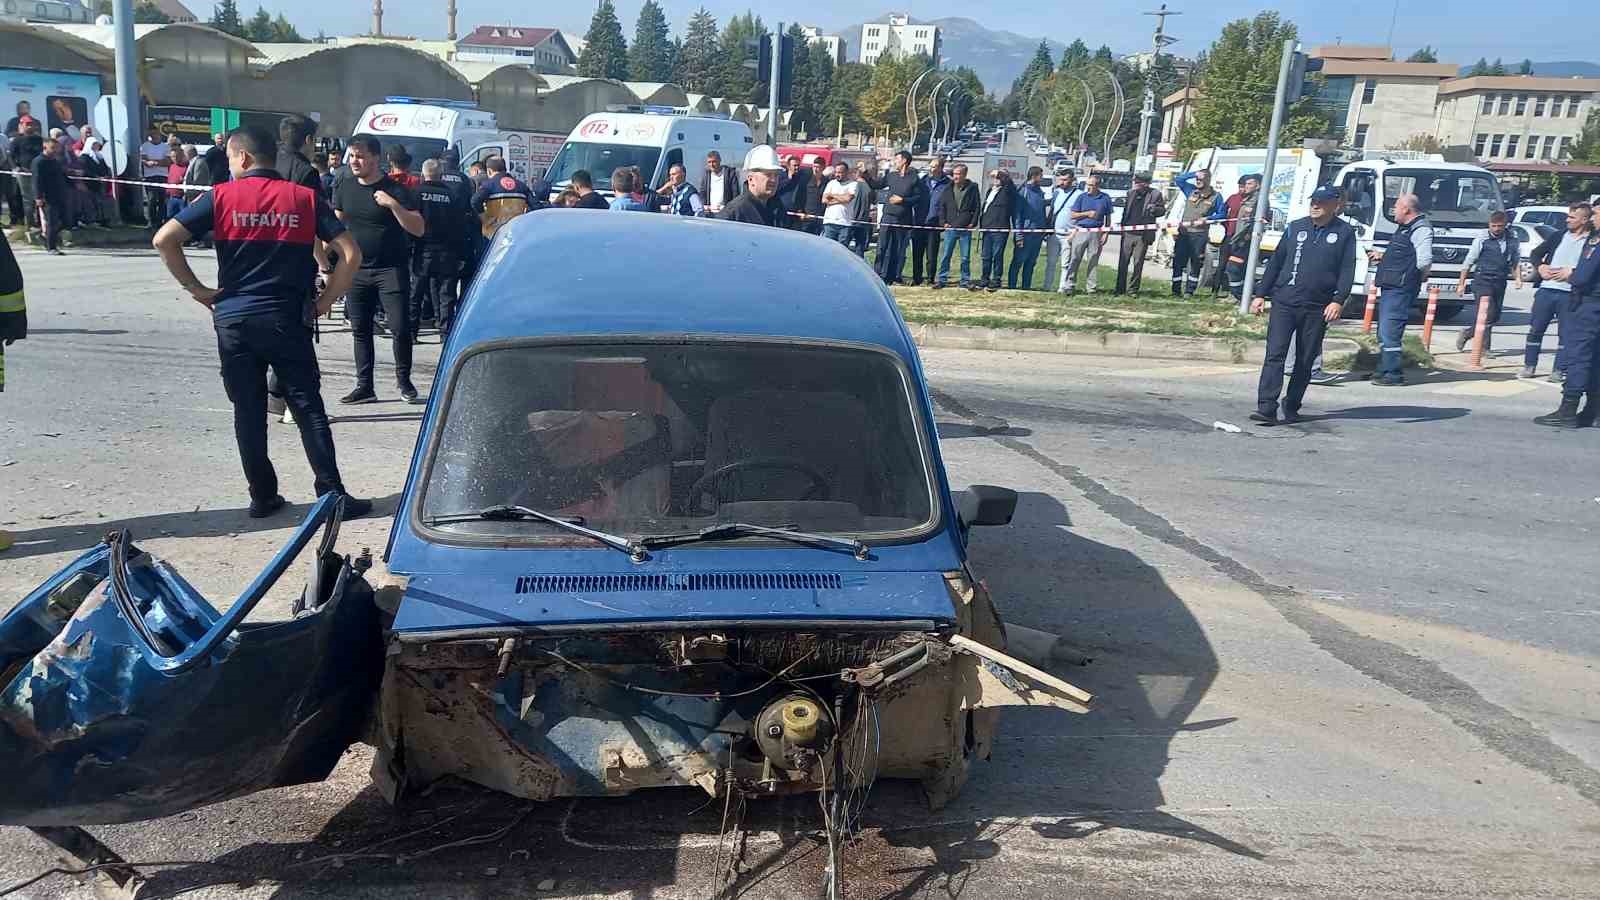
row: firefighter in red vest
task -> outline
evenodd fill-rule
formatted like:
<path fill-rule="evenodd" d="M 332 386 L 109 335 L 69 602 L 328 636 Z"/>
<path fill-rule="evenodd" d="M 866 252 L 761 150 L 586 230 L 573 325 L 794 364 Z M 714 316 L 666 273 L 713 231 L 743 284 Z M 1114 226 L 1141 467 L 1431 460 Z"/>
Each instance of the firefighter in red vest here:
<path fill-rule="evenodd" d="M 159 230 L 153 241 L 169 271 L 189 295 L 212 313 L 225 389 L 234 409 L 235 433 L 250 494 L 249 516 L 266 518 L 286 506 L 268 455 L 266 416 L 268 367 L 274 370 L 299 430 L 319 495 L 346 493 L 337 467 L 334 443 L 320 390 L 320 374 L 312 339 L 312 316 L 325 315 L 348 288 L 361 261 L 359 246 L 315 190 L 286 180 L 275 171 L 276 138 L 261 127 L 244 126 L 228 134 L 226 149 L 232 180 L 214 187 Z M 183 244 L 212 233 L 219 263 L 218 288 L 209 288 L 197 278 L 183 254 Z M 306 288 L 317 274 L 313 248 L 317 239 L 327 242 L 340 260 L 320 296 L 309 307 Z M 349 519 L 371 512 L 371 501 L 344 497 L 344 516 Z"/>

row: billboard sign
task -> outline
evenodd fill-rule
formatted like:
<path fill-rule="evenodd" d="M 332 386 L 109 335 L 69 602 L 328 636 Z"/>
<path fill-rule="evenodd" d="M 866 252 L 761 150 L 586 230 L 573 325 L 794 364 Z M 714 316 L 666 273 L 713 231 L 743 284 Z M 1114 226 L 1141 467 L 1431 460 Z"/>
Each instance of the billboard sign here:
<path fill-rule="evenodd" d="M 90 121 L 89 115 L 101 95 L 99 76 L 88 74 L 22 69 L 0 68 L 0 112 L 4 117 L 8 133 L 16 130 L 21 108 L 26 108 L 31 116 L 40 122 L 42 135 L 48 136 L 50 129 L 61 128 L 74 140 L 80 138 L 82 126 Z"/>

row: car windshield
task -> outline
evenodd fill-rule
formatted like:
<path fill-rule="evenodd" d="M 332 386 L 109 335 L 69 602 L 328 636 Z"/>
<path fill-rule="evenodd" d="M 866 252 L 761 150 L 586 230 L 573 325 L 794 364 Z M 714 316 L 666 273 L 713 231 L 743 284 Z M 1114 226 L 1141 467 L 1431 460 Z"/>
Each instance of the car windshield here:
<path fill-rule="evenodd" d="M 1105 191 L 1119 191 L 1126 192 L 1132 188 L 1132 174 L 1124 172 L 1099 172 L 1095 174 L 1099 177 L 1101 189 Z"/>
<path fill-rule="evenodd" d="M 507 503 L 542 510 L 612 534 L 646 537 L 690 531 L 725 522 L 867 536 L 911 533 L 930 525 L 935 515 L 930 467 L 904 367 L 890 354 L 853 348 L 750 342 L 667 343 L 497 347 L 470 354 L 455 374 L 427 472 L 419 520 Z M 472 520 L 433 527 L 441 535 L 509 541 L 579 543 L 579 537 L 518 521 Z"/>
<path fill-rule="evenodd" d="M 1469 171 L 1395 169 L 1384 174 L 1385 217 L 1393 222 L 1393 208 L 1396 200 L 1401 194 L 1414 193 L 1418 196 L 1420 210 L 1432 224 L 1441 226 L 1486 227 L 1491 213 L 1504 208 L 1495 179 L 1489 173 Z"/>
<path fill-rule="evenodd" d="M 619 167 L 636 166 L 649 183 L 654 184 L 655 171 L 661 152 L 660 147 L 569 141 L 559 151 L 546 174 L 546 179 L 556 186 L 564 186 L 569 183 L 573 172 L 587 169 L 595 189 L 609 191 L 613 171 Z"/>
<path fill-rule="evenodd" d="M 390 149 L 397 145 L 403 145 L 412 159 L 408 170 L 413 173 L 419 173 L 423 162 L 428 159 L 441 157 L 447 148 L 447 143 L 441 139 L 421 137 L 386 135 L 377 135 L 363 133 L 355 135 L 353 139 L 375 139 L 380 143 L 382 157 L 386 167 Z"/>

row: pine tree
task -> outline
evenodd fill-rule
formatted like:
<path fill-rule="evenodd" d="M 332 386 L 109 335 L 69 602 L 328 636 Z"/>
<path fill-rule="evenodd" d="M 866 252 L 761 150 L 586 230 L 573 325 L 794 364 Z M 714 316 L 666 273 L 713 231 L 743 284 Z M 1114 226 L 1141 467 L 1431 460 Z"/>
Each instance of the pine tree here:
<path fill-rule="evenodd" d="M 585 77 L 623 80 L 628 77 L 629 69 L 627 46 L 612 0 L 600 0 L 585 37 L 586 45 L 577 63 L 578 74 Z"/>
<path fill-rule="evenodd" d="M 1437 51 L 1428 44 L 1412 53 L 1405 61 L 1409 63 L 1438 63 Z"/>
<path fill-rule="evenodd" d="M 848 61 L 834 69 L 829 93 L 823 108 L 823 116 L 827 123 L 822 133 L 836 132 L 842 116 L 844 133 L 860 132 L 867 128 L 868 124 L 861 113 L 859 101 L 867 92 L 873 78 L 873 66 Z"/>
<path fill-rule="evenodd" d="M 1495 76 L 1503 76 L 1507 74 L 1507 70 L 1501 58 L 1497 58 L 1489 68 L 1488 74 Z"/>
<path fill-rule="evenodd" d="M 1095 62 L 1108 68 L 1115 64 L 1115 57 L 1108 45 L 1101 45 L 1095 52 L 1093 58 Z"/>
<path fill-rule="evenodd" d="M 1518 68 L 1517 75 L 1530 76 L 1534 73 L 1534 68 L 1530 59 L 1524 59 L 1520 64 Z"/>
<path fill-rule="evenodd" d="M 272 22 L 272 16 L 262 7 L 258 6 L 257 12 L 253 15 L 244 28 L 244 37 L 253 42 L 260 42 L 264 43 L 273 41 Z"/>
<path fill-rule="evenodd" d="M 745 65 L 745 60 L 756 61 L 760 40 L 766 36 L 766 30 L 760 19 L 750 12 L 733 17 L 720 35 L 717 53 L 707 93 L 725 98 L 730 102 L 765 104 L 766 97 L 760 92 L 755 69 Z"/>
<path fill-rule="evenodd" d="M 808 41 L 799 25 L 793 23 L 785 33 L 793 47 L 791 98 L 788 106 L 793 110 L 789 126 L 791 134 L 815 132 L 815 126 L 820 115 L 820 103 L 815 102 L 813 89 L 811 84 L 812 74 L 810 60 L 812 53 Z"/>
<path fill-rule="evenodd" d="M 245 31 L 236 0 L 221 0 L 215 5 L 213 15 L 208 24 L 218 30 L 237 37 L 243 37 Z"/>
<path fill-rule="evenodd" d="M 673 80 L 688 92 L 697 93 L 710 93 L 712 73 L 717 61 L 719 49 L 718 25 L 715 19 L 703 6 L 690 18 L 680 53 L 676 61 Z"/>
<path fill-rule="evenodd" d="M 1490 74 L 1490 68 L 1486 58 L 1482 57 L 1470 68 L 1468 76 L 1482 76 Z"/>
<path fill-rule="evenodd" d="M 669 26 L 661 6 L 654 0 L 645 0 L 638 17 L 634 42 L 629 52 L 629 76 L 633 81 L 654 82 L 663 82 L 671 79 L 672 45 L 669 35 Z"/>
<path fill-rule="evenodd" d="M 1080 67 L 1089 61 L 1091 55 L 1086 44 L 1080 39 L 1076 39 L 1064 49 L 1057 71 L 1067 71 Z"/>
<path fill-rule="evenodd" d="M 307 41 L 286 18 L 283 13 L 279 12 L 272 22 L 272 41 L 280 43 L 303 43 Z"/>
<path fill-rule="evenodd" d="M 134 24 L 171 24 L 173 19 L 152 3 L 142 0 L 134 5 Z M 111 15 L 109 8 L 104 14 Z"/>

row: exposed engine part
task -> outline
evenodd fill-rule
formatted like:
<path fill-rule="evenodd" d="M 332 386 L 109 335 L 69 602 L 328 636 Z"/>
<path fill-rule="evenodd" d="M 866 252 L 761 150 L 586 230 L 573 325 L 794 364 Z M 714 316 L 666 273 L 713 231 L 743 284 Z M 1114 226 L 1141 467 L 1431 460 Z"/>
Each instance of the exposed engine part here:
<path fill-rule="evenodd" d="M 689 634 L 678 634 L 679 646 L 676 663 L 681 666 L 700 663 L 725 661 L 728 657 L 728 637 L 721 633 Z"/>
<path fill-rule="evenodd" d="M 809 695 L 796 693 L 784 696 L 768 704 L 757 717 L 752 727 L 753 737 L 768 763 L 787 772 L 810 772 L 821 760 L 831 744 L 836 732 L 835 724 L 825 709 Z"/>
<path fill-rule="evenodd" d="M 919 672 L 934 662 L 943 662 L 950 657 L 945 645 L 927 640 L 923 641 L 889 657 L 859 668 L 848 668 L 841 672 L 841 679 L 848 683 L 855 683 L 864 690 L 871 691 L 889 687 Z"/>

